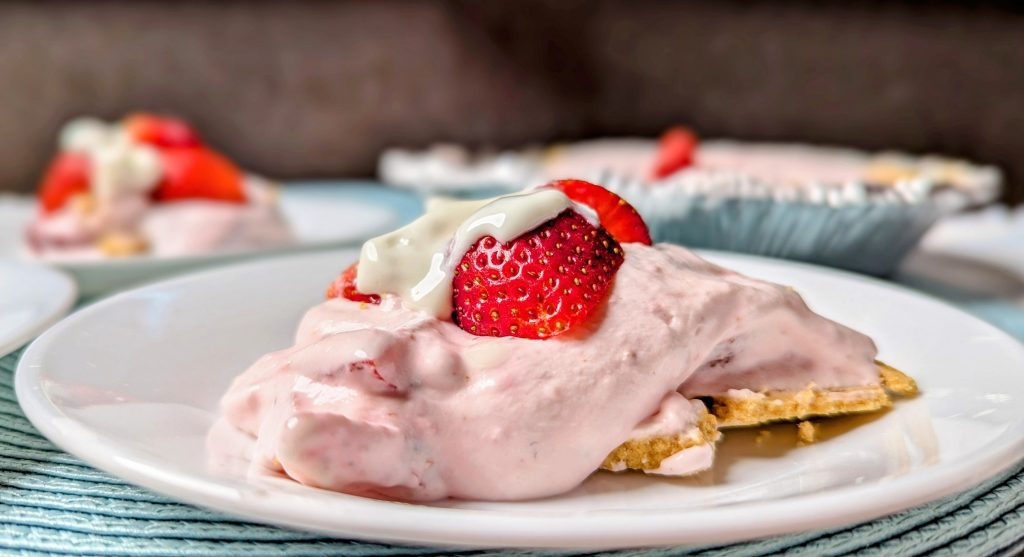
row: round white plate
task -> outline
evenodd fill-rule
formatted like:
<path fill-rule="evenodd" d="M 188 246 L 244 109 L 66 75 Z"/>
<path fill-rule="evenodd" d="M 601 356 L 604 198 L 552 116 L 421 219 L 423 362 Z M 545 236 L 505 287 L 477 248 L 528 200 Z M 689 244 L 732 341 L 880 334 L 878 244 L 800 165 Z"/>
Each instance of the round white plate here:
<path fill-rule="evenodd" d="M 280 200 L 282 212 L 295 234 L 296 243 L 281 248 L 211 253 L 184 257 L 154 257 L 148 256 L 90 261 L 46 261 L 74 275 L 83 296 L 92 296 L 189 270 L 275 253 L 315 250 L 358 245 L 367 239 L 393 229 L 417 217 L 421 210 L 421 201 L 413 194 L 360 181 L 324 181 L 320 182 L 290 182 L 281 188 Z M 23 244 L 24 231 L 35 210 L 35 203 L 30 198 L 0 198 L 0 257 L 31 258 Z"/>
<path fill-rule="evenodd" d="M 958 289 L 964 292 L 1006 299 L 1016 299 L 1024 305 L 1024 208 L 1010 210 L 1003 206 L 996 206 L 980 211 L 951 216 L 940 221 L 922 240 L 921 245 L 906 259 L 900 274 L 910 279 L 919 279 Z"/>
<path fill-rule="evenodd" d="M 10 261 L 0 261 L 0 357 L 4 356 L 30 340 L 66 314 L 76 299 L 76 286 L 72 279 L 61 272 L 42 266 Z"/>
<path fill-rule="evenodd" d="M 1010 209 L 1004 206 L 993 206 L 981 211 L 955 215 L 942 220 L 922 239 L 921 250 L 929 253 L 988 263 L 1015 273 L 1018 277 L 1024 280 L 1024 208 Z"/>
<path fill-rule="evenodd" d="M 17 371 L 16 390 L 27 416 L 51 440 L 97 467 L 175 498 L 256 520 L 342 536 L 372 540 L 470 546 L 529 546 L 600 547 L 725 542 L 862 521 L 933 500 L 977 483 L 1024 457 L 1024 346 L 998 330 L 954 308 L 902 288 L 834 270 L 755 257 L 709 253 L 710 259 L 750 274 L 795 286 L 815 309 L 874 336 L 884 360 L 915 375 L 924 395 L 900 402 L 888 413 L 822 422 L 823 442 L 797 448 L 792 425 L 775 426 L 769 443 L 754 444 L 755 431 L 727 431 L 713 471 L 686 480 L 598 473 L 573 492 L 549 499 L 512 503 L 450 502 L 434 505 L 412 505 L 366 499 L 309 488 L 284 480 L 255 483 L 209 471 L 203 440 L 216 417 L 217 401 L 233 377 L 266 352 L 288 346 L 302 312 L 320 300 L 325 285 L 356 256 L 350 251 L 310 254 L 222 268 L 119 294 L 79 311 L 43 335 L 26 352 Z"/>

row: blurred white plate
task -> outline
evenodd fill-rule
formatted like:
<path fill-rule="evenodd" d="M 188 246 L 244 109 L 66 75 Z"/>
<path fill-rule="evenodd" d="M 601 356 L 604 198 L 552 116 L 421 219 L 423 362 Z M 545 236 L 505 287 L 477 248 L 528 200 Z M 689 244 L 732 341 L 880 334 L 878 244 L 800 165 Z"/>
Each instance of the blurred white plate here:
<path fill-rule="evenodd" d="M 363 181 L 288 182 L 281 190 L 281 208 L 297 239 L 295 243 L 282 248 L 212 253 L 183 257 L 157 257 L 147 256 L 91 261 L 47 261 L 73 275 L 77 282 L 82 296 L 91 296 L 188 270 L 276 253 L 325 249 L 360 244 L 367 239 L 395 228 L 417 217 L 422 209 L 419 199 L 413 194 Z M 27 198 L 0 198 L 0 257 L 32 258 L 25 250 L 23 241 L 24 231 L 35 210 L 34 200 Z"/>
<path fill-rule="evenodd" d="M 10 261 L 0 261 L 0 356 L 4 356 L 35 337 L 47 327 L 65 315 L 75 301 L 76 295 L 76 287 L 72 279 L 63 273 L 43 266 Z"/>
<path fill-rule="evenodd" d="M 1011 210 L 1004 206 L 994 206 L 980 211 L 952 216 L 941 221 L 923 238 L 920 250 L 928 253 L 962 258 L 966 260 L 974 260 L 1005 268 L 1024 280 L 1024 207 Z"/>
<path fill-rule="evenodd" d="M 920 246 L 912 252 L 904 262 L 897 276 L 900 281 L 930 290 L 948 299 L 955 299 L 968 303 L 983 303 L 992 307 L 1001 306 L 1000 310 L 1016 323 L 1004 323 L 1011 330 L 1024 330 L 1024 321 L 1019 311 L 1010 313 L 1013 304 L 1024 311 L 1024 208 L 1011 210 L 1003 206 L 994 206 L 978 211 L 949 217 L 939 222 L 923 239 Z M 1005 321 L 996 315 L 997 322 Z"/>
<path fill-rule="evenodd" d="M 324 286 L 357 255 L 352 251 L 300 255 L 218 269 L 121 293 L 77 312 L 39 338 L 23 356 L 16 377 L 17 394 L 28 417 L 49 439 L 95 466 L 178 499 L 260 521 L 353 538 L 448 545 L 610 547 L 735 541 L 802 530 L 822 529 L 862 521 L 918 505 L 976 484 L 1024 457 L 1024 346 L 993 327 L 952 307 L 890 284 L 813 266 L 745 256 L 709 253 L 710 259 L 746 273 L 795 286 L 817 310 L 874 336 L 884 359 L 916 376 L 924 393 L 886 413 L 821 422 L 822 442 L 797 448 L 792 425 L 776 426 L 770 443 L 755 445 L 756 431 L 727 431 L 714 470 L 690 479 L 675 479 L 598 472 L 576 490 L 558 497 L 516 503 L 450 502 L 434 505 L 412 505 L 366 499 L 306 487 L 284 480 L 254 484 L 240 477 L 215 473 L 207 466 L 204 440 L 217 415 L 217 402 L 233 377 L 264 353 L 289 346 L 300 315 L 321 299 Z"/>

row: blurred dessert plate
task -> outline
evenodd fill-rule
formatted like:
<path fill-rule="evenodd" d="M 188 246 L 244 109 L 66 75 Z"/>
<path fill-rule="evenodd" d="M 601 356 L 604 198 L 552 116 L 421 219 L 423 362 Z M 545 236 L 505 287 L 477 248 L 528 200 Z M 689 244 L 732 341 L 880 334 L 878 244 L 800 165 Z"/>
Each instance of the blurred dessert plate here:
<path fill-rule="evenodd" d="M 890 275 L 936 221 L 971 207 L 988 205 L 999 197 L 1003 174 L 995 167 L 944 156 L 918 155 L 889 151 L 877 153 L 842 147 L 698 138 L 691 130 L 677 126 L 666 131 L 660 138 L 605 138 L 503 151 L 475 151 L 456 145 L 438 145 L 419 151 L 391 148 L 381 155 L 377 171 L 382 182 L 422 194 L 478 198 L 556 179 L 582 177 L 601 184 L 628 200 L 644 218 L 655 241 L 676 243 L 687 247 L 734 251 L 822 264 L 875 275 Z"/>
<path fill-rule="evenodd" d="M 0 358 L 29 341 L 66 314 L 75 301 L 76 289 L 74 281 L 64 273 L 41 265 L 11 261 L 0 261 Z"/>
<path fill-rule="evenodd" d="M 0 199 L 0 257 L 44 262 L 66 271 L 76 279 L 82 296 L 92 296 L 184 271 L 267 255 L 357 245 L 369 238 L 412 220 L 421 212 L 421 201 L 414 194 L 381 187 L 372 182 L 347 180 L 289 182 L 279 187 L 276 201 L 282 218 L 291 233 L 289 241 L 267 246 L 235 246 L 206 252 L 176 255 L 144 253 L 122 257 L 104 258 L 55 254 L 35 255 L 25 245 L 25 231 L 32 221 L 37 210 L 32 199 L 12 196 Z"/>

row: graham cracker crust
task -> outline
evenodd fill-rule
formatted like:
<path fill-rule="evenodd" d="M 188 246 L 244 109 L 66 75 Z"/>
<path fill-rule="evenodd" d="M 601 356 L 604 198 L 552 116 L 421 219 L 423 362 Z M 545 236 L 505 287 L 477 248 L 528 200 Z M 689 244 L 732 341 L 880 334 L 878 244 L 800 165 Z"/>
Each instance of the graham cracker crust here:
<path fill-rule="evenodd" d="M 645 471 L 658 469 L 664 459 L 690 448 L 716 442 L 720 437 L 715 416 L 706 412 L 700 419 L 697 426 L 697 435 L 686 433 L 680 433 L 674 436 L 666 436 L 629 440 L 621 445 L 608 455 L 600 468 L 613 471 L 634 470 Z"/>
<path fill-rule="evenodd" d="M 757 392 L 746 390 L 733 390 L 722 396 L 712 397 L 707 405 L 710 411 L 701 416 L 695 436 L 693 431 L 673 435 L 630 440 L 617 447 L 603 462 L 601 469 L 616 471 L 631 470 L 646 471 L 658 469 L 663 460 L 689 448 L 716 443 L 721 436 L 719 429 L 760 426 L 768 423 L 798 421 L 801 442 L 806 444 L 815 442 L 815 426 L 806 420 L 813 417 L 827 417 L 878 411 L 892 406 L 892 397 L 907 397 L 918 393 L 916 382 L 906 374 L 880 361 L 876 361 L 879 371 L 879 385 L 822 389 L 812 384 L 800 391 L 775 391 Z"/>
<path fill-rule="evenodd" d="M 892 397 L 912 396 L 918 392 L 916 382 L 904 373 L 877 360 L 880 377 L 880 384 L 855 387 L 831 388 L 820 388 L 812 384 L 800 391 L 773 391 L 757 392 L 746 390 L 732 390 L 723 396 L 711 397 L 711 412 L 718 418 L 719 427 L 751 427 L 773 422 L 800 421 L 815 417 L 825 417 L 878 411 L 892 406 Z"/>

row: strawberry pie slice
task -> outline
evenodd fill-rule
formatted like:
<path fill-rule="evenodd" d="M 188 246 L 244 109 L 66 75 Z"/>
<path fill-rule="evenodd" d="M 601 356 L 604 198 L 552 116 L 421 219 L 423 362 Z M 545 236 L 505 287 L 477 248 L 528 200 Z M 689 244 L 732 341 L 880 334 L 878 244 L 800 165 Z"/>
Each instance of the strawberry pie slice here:
<path fill-rule="evenodd" d="M 149 114 L 136 114 L 112 124 L 89 118 L 72 120 L 61 131 L 58 152 L 43 177 L 38 193 L 39 211 L 26 232 L 29 248 L 39 256 L 61 258 L 88 258 L 130 256 L 145 253 L 168 256 L 279 245 L 290 241 L 289 229 L 278 211 L 274 187 L 264 179 L 245 174 L 231 161 L 205 144 L 190 124 L 176 118 Z"/>
<path fill-rule="evenodd" d="M 432 200 L 418 221 L 365 243 L 358 264 L 345 270 L 327 289 L 328 299 L 306 312 L 293 346 L 264 356 L 236 379 L 222 400 L 225 421 L 251 443 L 250 473 L 280 475 L 311 486 L 367 496 L 419 502 L 446 498 L 510 500 L 550 496 L 572 490 L 598 469 L 678 476 L 693 474 L 711 467 L 720 424 L 735 426 L 878 409 L 891 404 L 887 383 L 906 394 L 915 389 L 909 378 L 876 362 L 877 349 L 868 337 L 812 312 L 793 289 L 747 277 L 709 263 L 682 247 L 651 243 L 643 221 L 627 203 L 595 184 L 571 180 L 484 201 Z"/>

